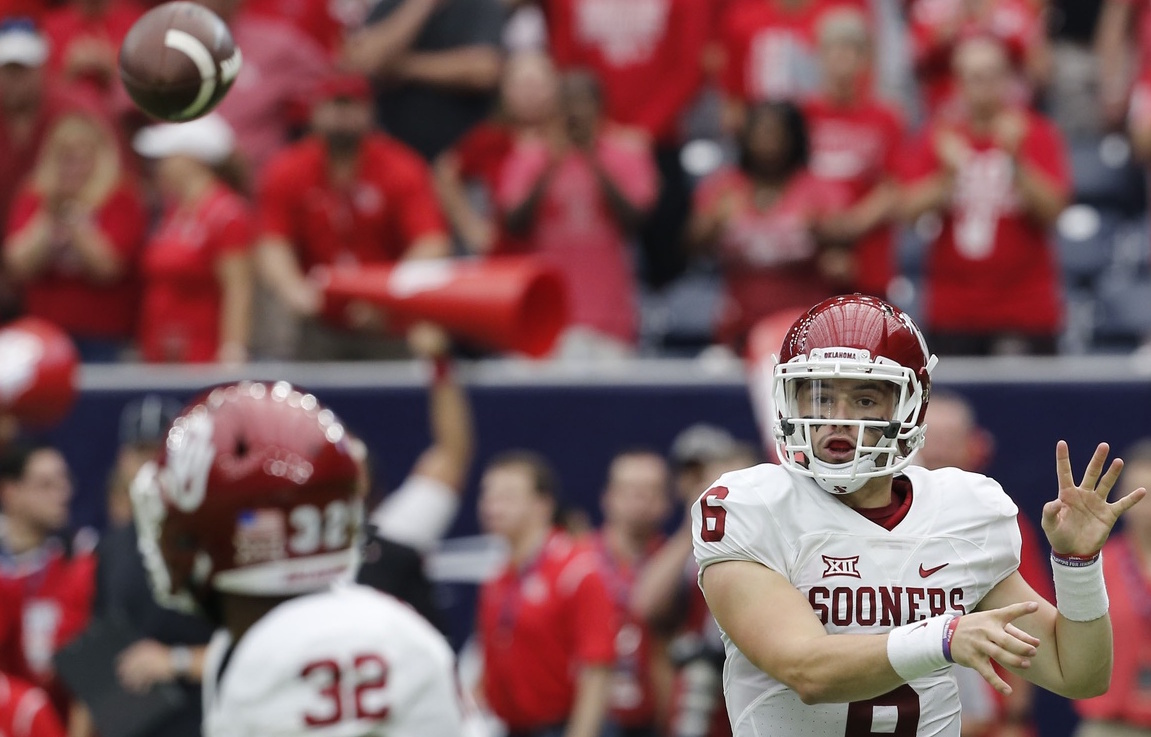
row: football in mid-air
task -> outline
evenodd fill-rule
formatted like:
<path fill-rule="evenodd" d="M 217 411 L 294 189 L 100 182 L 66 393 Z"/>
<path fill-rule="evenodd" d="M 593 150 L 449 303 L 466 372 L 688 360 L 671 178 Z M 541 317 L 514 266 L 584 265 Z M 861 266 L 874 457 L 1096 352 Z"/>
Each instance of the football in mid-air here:
<path fill-rule="evenodd" d="M 176 122 L 194 119 L 211 111 L 223 98 L 239 73 L 242 57 L 225 22 L 208 8 L 193 2 L 174 0 L 157 6 L 140 17 L 126 34 L 119 53 L 119 75 L 130 97 L 143 111 L 156 118 Z"/>

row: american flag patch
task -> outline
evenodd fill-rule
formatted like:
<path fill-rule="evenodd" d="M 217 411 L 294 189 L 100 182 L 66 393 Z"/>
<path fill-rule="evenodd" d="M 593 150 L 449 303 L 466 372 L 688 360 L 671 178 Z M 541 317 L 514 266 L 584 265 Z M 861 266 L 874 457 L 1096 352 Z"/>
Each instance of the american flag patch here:
<path fill-rule="evenodd" d="M 279 509 L 257 509 L 242 511 L 237 519 L 234 541 L 236 552 L 236 564 L 243 565 L 279 560 L 287 556 L 285 514 Z"/>

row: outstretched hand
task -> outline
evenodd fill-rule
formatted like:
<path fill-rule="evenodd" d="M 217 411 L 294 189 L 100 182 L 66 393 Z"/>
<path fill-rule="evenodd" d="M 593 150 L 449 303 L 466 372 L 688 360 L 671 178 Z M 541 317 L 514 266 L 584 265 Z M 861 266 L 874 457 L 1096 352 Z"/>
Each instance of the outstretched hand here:
<path fill-rule="evenodd" d="M 1123 460 L 1115 458 L 1103 474 L 1103 469 L 1109 450 L 1108 444 L 1100 443 L 1087 466 L 1080 484 L 1074 483 L 1067 442 L 1060 440 L 1057 445 L 1056 462 L 1059 485 L 1058 498 L 1043 506 L 1042 527 L 1054 552 L 1065 555 L 1092 556 L 1102 548 L 1118 518 L 1142 499 L 1147 494 L 1144 488 L 1136 489 L 1118 501 L 1109 504 L 1107 499 L 1123 468 Z"/>
<path fill-rule="evenodd" d="M 996 671 L 991 661 L 1019 669 L 1029 668 L 1041 641 L 1013 624 L 1016 619 L 1034 613 L 1039 605 L 1031 600 L 992 610 L 963 615 L 959 620 L 951 646 L 954 662 L 974 669 L 999 693 L 1009 696 L 1012 691 L 1010 686 Z"/>

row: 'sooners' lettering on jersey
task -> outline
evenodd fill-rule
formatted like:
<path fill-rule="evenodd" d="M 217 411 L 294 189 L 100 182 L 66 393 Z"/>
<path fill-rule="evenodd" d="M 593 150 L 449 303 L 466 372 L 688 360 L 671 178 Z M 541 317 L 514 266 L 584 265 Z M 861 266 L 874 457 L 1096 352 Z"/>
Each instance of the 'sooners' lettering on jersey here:
<path fill-rule="evenodd" d="M 839 586 L 832 588 L 825 586 L 813 586 L 808 594 L 810 605 L 823 624 L 844 627 L 852 625 L 895 627 L 951 612 L 966 613 L 963 603 L 963 588 L 951 589 L 901 586 L 859 587 Z"/>

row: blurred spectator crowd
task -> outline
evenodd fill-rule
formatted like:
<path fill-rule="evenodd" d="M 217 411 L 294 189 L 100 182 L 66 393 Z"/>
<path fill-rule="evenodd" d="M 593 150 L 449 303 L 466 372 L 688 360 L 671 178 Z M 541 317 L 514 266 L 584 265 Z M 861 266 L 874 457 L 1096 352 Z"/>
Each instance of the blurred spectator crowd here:
<path fill-rule="evenodd" d="M 55 321 L 73 336 L 85 361 L 214 362 L 377 359 L 409 356 L 385 310 L 360 301 L 327 311 L 316 269 L 445 257 L 481 259 L 529 253 L 560 271 L 569 286 L 571 323 L 555 349 L 557 359 L 694 354 L 717 344 L 740 354 L 754 325 L 847 290 L 883 296 L 916 315 L 936 352 L 963 355 L 1129 352 L 1151 345 L 1151 253 L 1143 163 L 1151 159 L 1151 11 L 1134 0 L 205 0 L 228 23 L 245 60 L 233 89 L 214 114 L 184 125 L 156 124 L 134 109 L 117 80 L 118 43 L 147 6 L 131 0 L 0 0 L 0 219 L 4 236 L 0 304 L 5 315 L 32 314 Z"/>

